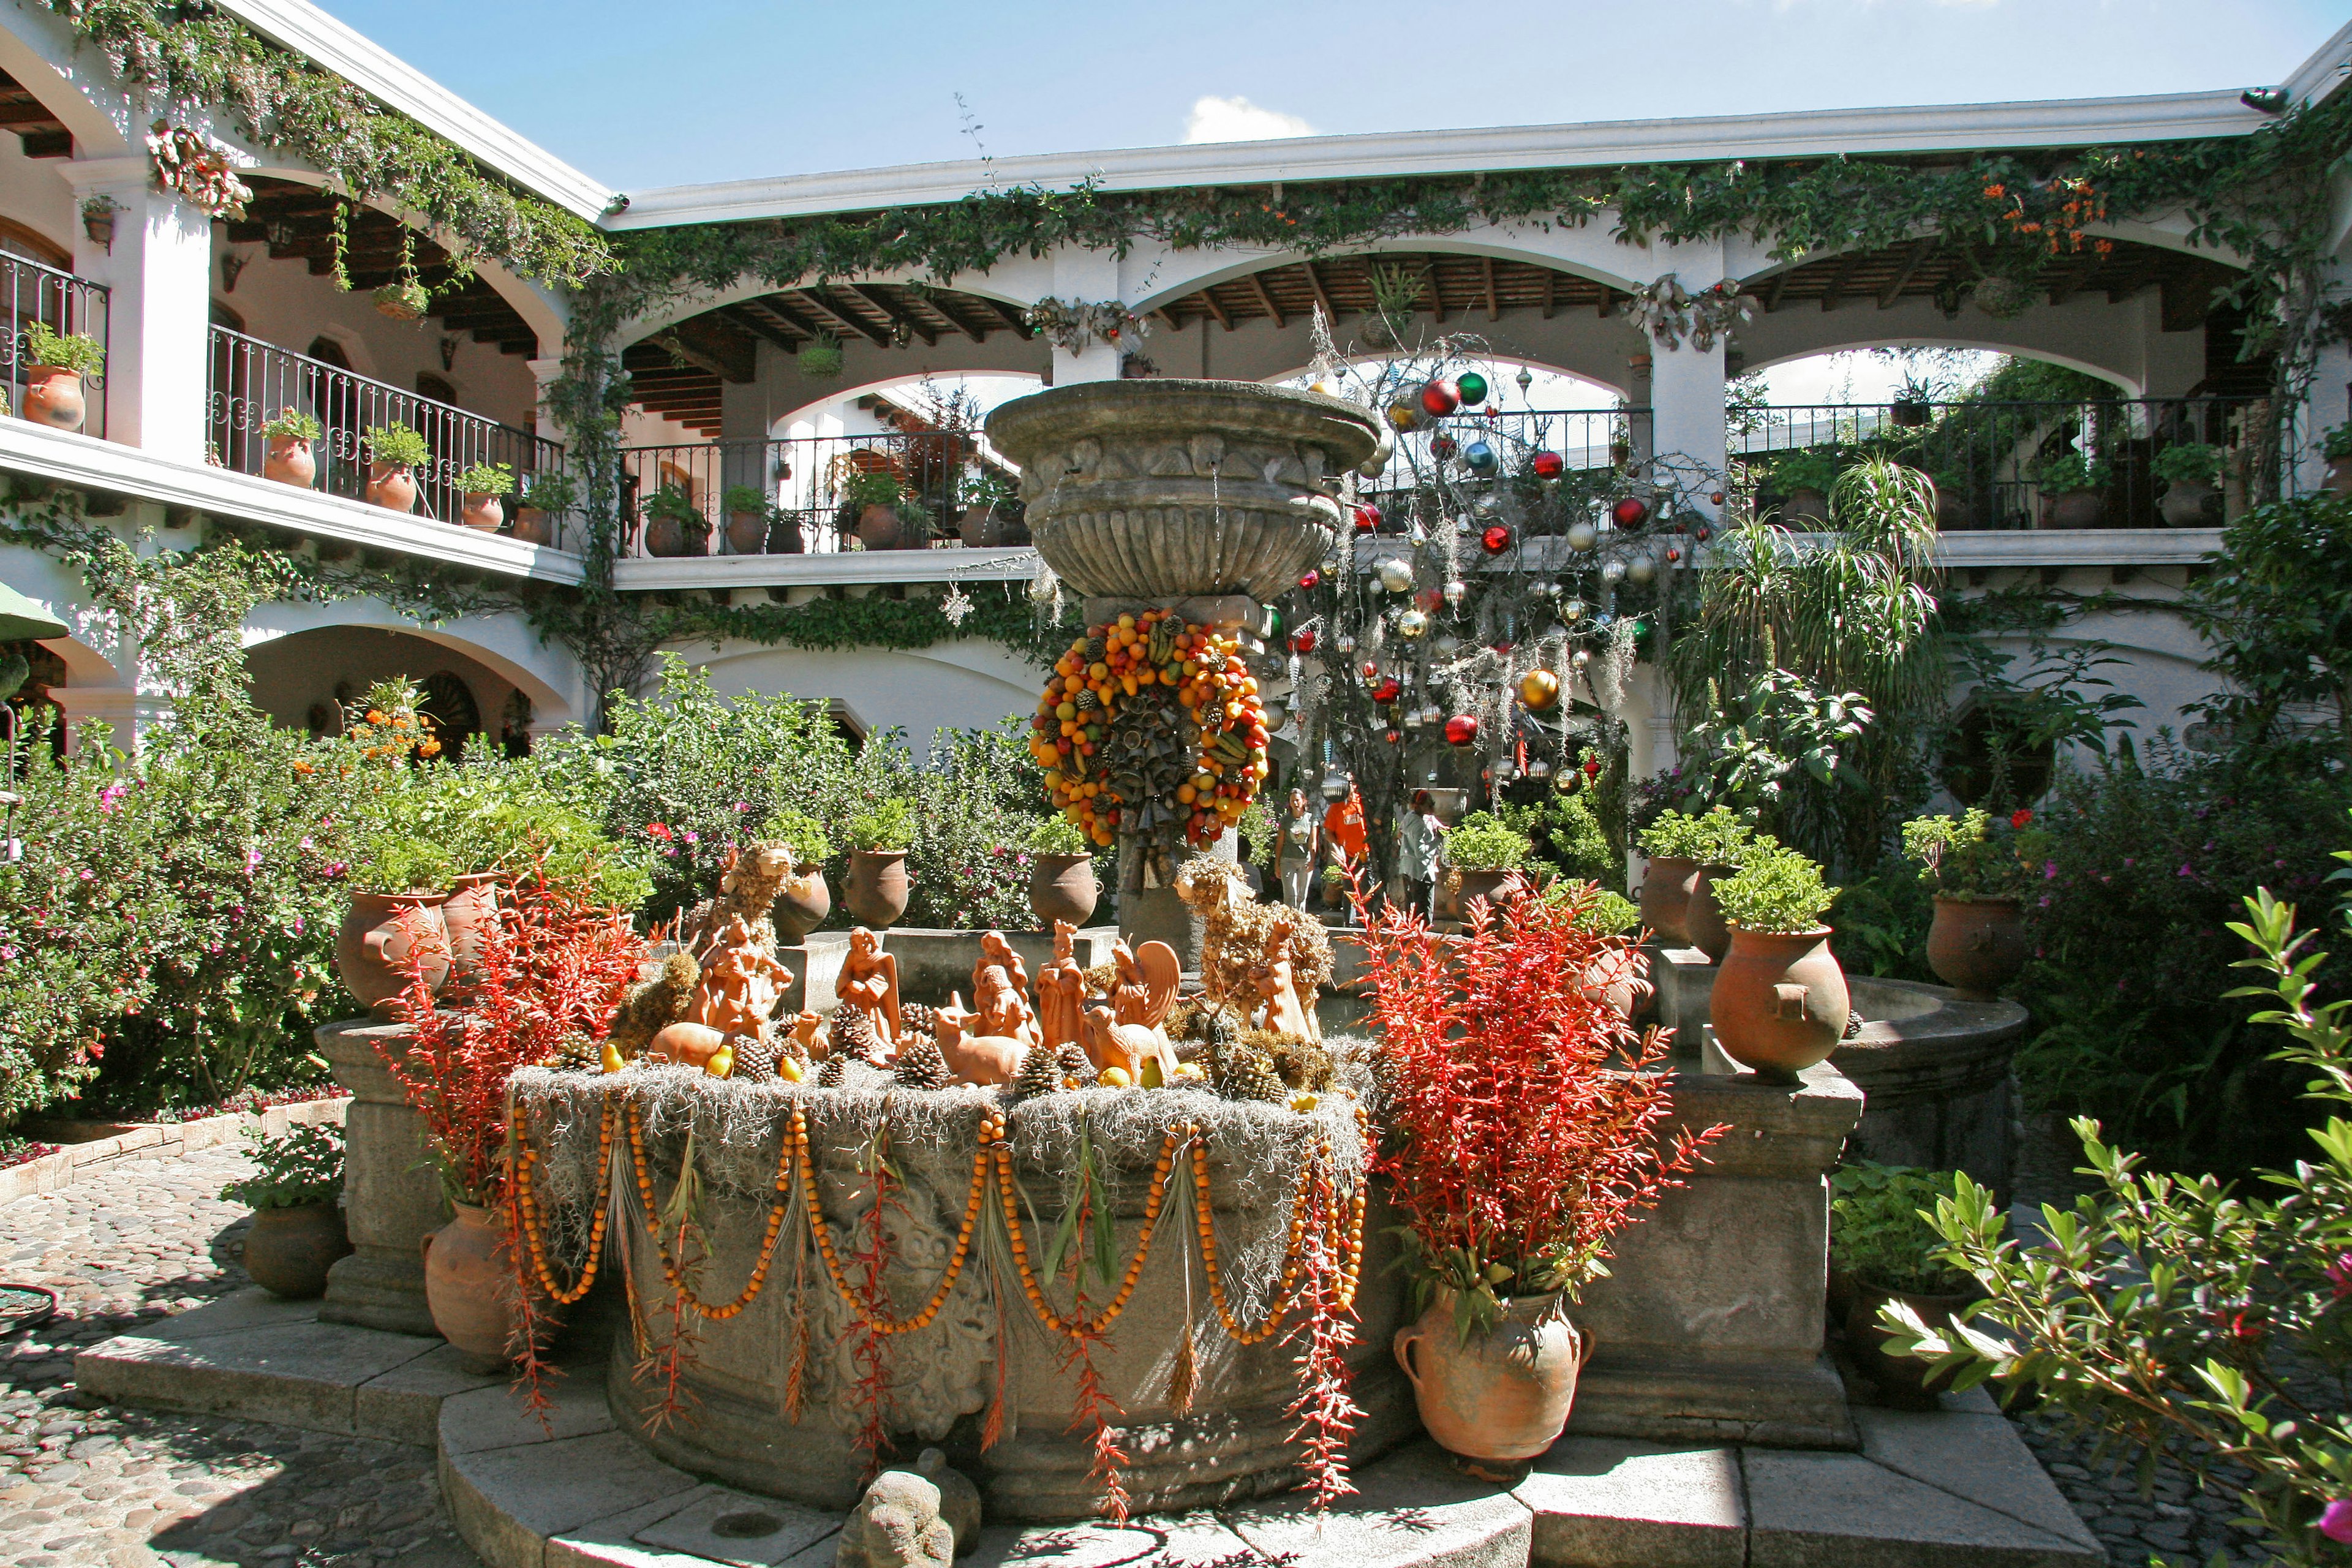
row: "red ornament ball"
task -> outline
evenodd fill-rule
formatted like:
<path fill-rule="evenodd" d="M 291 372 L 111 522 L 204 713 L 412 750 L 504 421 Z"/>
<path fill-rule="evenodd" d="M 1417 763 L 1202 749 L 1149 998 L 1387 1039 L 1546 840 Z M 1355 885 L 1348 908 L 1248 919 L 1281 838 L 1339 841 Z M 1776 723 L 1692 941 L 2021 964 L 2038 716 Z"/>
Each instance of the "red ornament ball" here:
<path fill-rule="evenodd" d="M 1384 736 L 1386 742 L 1391 745 L 1395 745 L 1399 743 L 1402 738 L 1401 733 L 1398 730 L 1392 728 L 1386 731 Z"/>
<path fill-rule="evenodd" d="M 1535 453 L 1531 463 L 1532 470 L 1538 479 L 1556 479 L 1563 473 L 1565 468 L 1565 458 L 1559 454 L 1547 450 Z"/>
<path fill-rule="evenodd" d="M 1670 546 L 1665 552 L 1665 559 L 1670 563 L 1678 563 L 1683 558 L 1683 550 L 1678 546 Z"/>
<path fill-rule="evenodd" d="M 1395 678 L 1389 678 L 1379 682 L 1370 694 L 1376 703 L 1388 704 L 1397 701 L 1402 690 L 1400 682 Z"/>
<path fill-rule="evenodd" d="M 1370 682 L 1379 677 L 1379 666 L 1376 661 L 1367 660 L 1361 666 L 1362 678 Z"/>
<path fill-rule="evenodd" d="M 1475 742 L 1478 735 L 1479 726 L 1477 719 L 1471 714 L 1458 714 L 1447 720 L 1444 726 L 1444 733 L 1448 743 L 1457 747 L 1467 746 Z"/>
<path fill-rule="evenodd" d="M 1507 548 L 1511 542 L 1511 531 L 1507 526 L 1496 524 L 1486 529 L 1482 536 L 1482 546 L 1488 554 L 1498 554 Z"/>
<path fill-rule="evenodd" d="M 1619 527 L 1630 529 L 1638 526 L 1648 515 L 1648 505 L 1637 497 L 1625 497 L 1614 504 L 1611 515 Z"/>
<path fill-rule="evenodd" d="M 1438 614 L 1445 603 L 1442 589 L 1425 589 L 1417 595 L 1422 608 L 1428 614 Z"/>
<path fill-rule="evenodd" d="M 1294 653 L 1302 655 L 1312 653 L 1317 644 L 1317 635 L 1312 628 L 1301 630 L 1294 634 L 1290 640 L 1290 646 Z"/>
<path fill-rule="evenodd" d="M 1440 435 L 1432 439 L 1430 447 L 1432 454 L 1442 461 L 1454 456 L 1457 449 L 1457 445 L 1450 437 Z"/>
<path fill-rule="evenodd" d="M 1301 590 L 1310 591 L 1318 586 L 1321 580 L 1319 570 L 1310 569 L 1299 577 L 1298 585 Z"/>
<path fill-rule="evenodd" d="M 1370 504 L 1356 505 L 1353 513 L 1353 521 L 1357 532 L 1369 533 L 1377 530 L 1383 519 L 1379 508 Z"/>
<path fill-rule="evenodd" d="M 1429 416 L 1441 417 L 1454 413 L 1462 402 L 1461 389 L 1454 382 L 1437 378 L 1425 384 L 1419 394 L 1420 405 Z"/>
<path fill-rule="evenodd" d="M 1725 504 L 1727 498 L 1726 492 L 1719 490 L 1710 493 L 1710 503 L 1719 506 Z"/>
<path fill-rule="evenodd" d="M 1694 538 L 1700 542 L 1706 542 L 1711 536 L 1712 530 L 1708 525 L 1701 524 L 1694 530 Z"/>

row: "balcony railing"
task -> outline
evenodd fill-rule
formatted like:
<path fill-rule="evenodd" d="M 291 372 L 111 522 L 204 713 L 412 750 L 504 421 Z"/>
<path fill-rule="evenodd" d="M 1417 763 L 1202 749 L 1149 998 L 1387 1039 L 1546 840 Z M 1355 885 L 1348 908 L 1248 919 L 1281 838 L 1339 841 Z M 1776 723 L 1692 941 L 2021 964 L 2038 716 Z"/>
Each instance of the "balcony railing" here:
<path fill-rule="evenodd" d="M 2261 461 L 2263 432 L 2255 398 L 2200 398 L 2067 402 L 1930 402 L 1748 407 L 1728 414 L 1727 443 L 1734 470 L 1757 508 L 1796 522 L 1817 505 L 1798 491 L 1820 489 L 1811 480 L 1875 452 L 1927 472 L 1937 485 L 1939 528 L 1956 530 L 2215 525 L 2257 497 L 2280 467 Z M 2157 460 L 2168 448 L 2191 443 L 2216 447 L 2222 458 L 2220 483 L 2185 489 L 2158 478 Z M 2098 481 L 2089 491 L 2046 483 L 2046 477 L 2070 456 L 2086 459 Z M 1799 453 L 1828 458 L 1828 468 L 1789 459 Z"/>
<path fill-rule="evenodd" d="M 889 531 L 861 500 L 859 479 L 885 475 L 899 492 L 897 549 L 937 543 L 1023 543 L 1028 540 L 1013 501 L 1015 471 L 971 432 L 940 431 L 638 447 L 622 450 L 623 553 L 630 555 L 827 553 L 876 545 Z M 665 516 L 700 521 L 688 528 L 656 526 Z M 735 505 L 757 498 L 753 510 Z"/>
<path fill-rule="evenodd" d="M 1653 416 L 1647 407 L 1613 409 L 1499 411 L 1491 416 L 1463 414 L 1400 435 L 1382 474 L 1360 484 L 1359 497 L 1380 507 L 1382 532 L 1408 532 L 1416 524 L 1430 528 L 1439 523 L 1436 497 L 1422 482 L 1444 464 L 1459 465 L 1462 452 L 1482 437 L 1496 449 L 1502 474 L 1517 477 L 1540 451 L 1561 457 L 1566 477 L 1591 476 L 1652 455 Z"/>
<path fill-rule="evenodd" d="M 25 333 L 27 327 L 37 321 L 61 335 L 77 333 L 94 339 L 104 352 L 110 345 L 110 290 L 107 287 L 20 256 L 0 254 L 0 304 L 5 304 L 7 331 L 0 347 L 10 408 L 21 412 L 25 407 L 26 369 L 32 362 Z M 85 377 L 88 411 L 81 427 L 84 433 L 103 438 L 107 429 L 104 366 L 98 374 Z"/>
<path fill-rule="evenodd" d="M 367 481 L 366 427 L 405 426 L 424 435 L 430 456 L 417 469 L 418 514 L 455 523 L 463 505 L 457 479 L 465 469 L 478 463 L 505 464 L 516 473 L 519 493 L 533 475 L 561 468 L 563 447 L 526 431 L 294 353 L 217 325 L 211 330 L 209 421 L 212 447 L 224 467 L 258 475 L 268 456 L 267 421 L 290 407 L 318 420 L 324 433 L 314 445 L 318 471 L 315 487 L 333 494 L 361 499 Z"/>

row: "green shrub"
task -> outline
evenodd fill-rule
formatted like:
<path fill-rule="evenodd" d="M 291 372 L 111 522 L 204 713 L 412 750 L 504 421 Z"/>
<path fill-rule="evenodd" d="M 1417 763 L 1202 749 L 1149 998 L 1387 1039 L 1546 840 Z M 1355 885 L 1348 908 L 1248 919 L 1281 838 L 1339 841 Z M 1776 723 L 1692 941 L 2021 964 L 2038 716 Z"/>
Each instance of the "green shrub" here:
<path fill-rule="evenodd" d="M 422 433 L 406 425 L 367 426 L 364 431 L 364 438 L 373 463 L 412 468 L 425 462 L 430 455 L 429 446 Z"/>
<path fill-rule="evenodd" d="M 2053 841 L 2049 832 L 2031 826 L 2035 813 L 2022 808 L 1997 821 L 1981 809 L 1970 807 L 1958 819 L 1943 815 L 1916 818 L 1902 826 L 1901 836 L 1904 857 L 1919 866 L 1919 877 L 1943 897 L 1964 900 L 2020 898 L 2040 883 Z"/>
<path fill-rule="evenodd" d="M 2157 455 L 2153 467 L 2156 477 L 2168 485 L 2186 483 L 2211 486 L 2219 483 L 2221 477 L 2221 453 L 2218 447 L 2204 443 L 2182 442 L 2168 447 Z"/>
<path fill-rule="evenodd" d="M 315 417 L 289 405 L 267 420 L 262 427 L 265 437 L 317 441 L 322 433 L 320 423 Z"/>
<path fill-rule="evenodd" d="M 1725 920 L 1745 931 L 1780 934 L 1808 932 L 1819 929 L 1822 918 L 1839 890 L 1825 884 L 1818 863 L 1796 851 L 1775 846 L 1760 850 L 1751 849 L 1740 868 L 1733 877 L 1710 884 Z"/>
<path fill-rule="evenodd" d="M 896 509 L 906 493 L 896 477 L 887 471 L 856 473 L 845 482 L 842 489 L 843 504 L 855 514 L 874 506 Z"/>
<path fill-rule="evenodd" d="M 478 462 L 465 468 L 458 477 L 457 484 L 460 490 L 469 494 L 510 495 L 517 487 L 512 465 Z"/>
<path fill-rule="evenodd" d="M 834 852 L 821 821 L 799 810 L 785 808 L 771 814 L 757 836 L 762 841 L 784 843 L 791 850 L 797 867 L 822 867 Z"/>
<path fill-rule="evenodd" d="M 1926 944 L 1934 919 L 1933 894 L 1909 863 L 1891 858 L 1870 876 L 1849 880 L 1841 889 L 1826 918 L 1833 930 L 1832 950 L 1844 973 L 1941 984 L 1926 957 Z"/>
<path fill-rule="evenodd" d="M 766 511 L 770 502 L 767 493 L 753 486 L 738 484 L 726 487 L 722 494 L 722 510 L 730 514 L 758 513 Z"/>
<path fill-rule="evenodd" d="M 296 1126 L 278 1137 L 267 1137 L 256 1127 L 245 1135 L 254 1144 L 251 1154 L 259 1170 L 224 1186 L 220 1198 L 258 1210 L 336 1201 L 341 1191 L 344 1170 L 344 1133 L 341 1126 L 331 1122 Z"/>
<path fill-rule="evenodd" d="M 1831 1249 L 1833 1262 L 1859 1284 L 1881 1289 L 1922 1294 L 1958 1293 L 1970 1289 L 1974 1280 L 1941 1258 L 1941 1239 L 1931 1220 L 1934 1205 L 1951 1191 L 1954 1173 L 1883 1165 L 1864 1161 L 1840 1165 L 1832 1174 Z"/>
<path fill-rule="evenodd" d="M 1831 489 L 1841 468 L 1835 451 L 1805 449 L 1791 452 L 1774 460 L 1769 468 L 1769 479 L 1774 489 L 1785 496 L 1800 490 L 1809 490 L 1826 496 Z"/>
<path fill-rule="evenodd" d="M 1591 802 L 1593 792 L 1588 789 L 1570 794 L 1553 791 L 1533 806 L 1503 805 L 1499 814 L 1507 826 L 1528 837 L 1533 855 L 1555 867 L 1562 876 L 1620 889 L 1625 884 L 1625 868 L 1622 857 L 1612 847 L 1605 829 Z"/>
<path fill-rule="evenodd" d="M 1715 806 L 1699 817 L 1671 810 L 1662 813 L 1638 837 L 1643 854 L 1652 858 L 1685 858 L 1706 864 L 1738 865 L 1759 841 L 1756 835 L 1726 806 Z"/>
<path fill-rule="evenodd" d="M 522 497 L 522 505 L 554 515 L 566 512 L 578 503 L 579 492 L 576 481 L 569 475 L 559 470 L 551 470 L 531 475 Z"/>
<path fill-rule="evenodd" d="M 1027 847 L 1033 853 L 1060 855 L 1091 854 L 1092 847 L 1076 826 L 1063 816 L 1056 815 L 1041 819 L 1029 836 Z"/>
<path fill-rule="evenodd" d="M 915 842 L 914 816 L 908 801 L 897 797 L 875 800 L 869 806 L 851 816 L 846 826 L 846 840 L 854 851 L 910 851 Z"/>
<path fill-rule="evenodd" d="M 25 328 L 26 363 L 70 371 L 85 377 L 101 373 L 105 364 L 105 350 L 96 339 L 81 333 L 60 333 L 36 318 L 27 321 Z"/>
<path fill-rule="evenodd" d="M 670 521 L 677 523 L 689 534 L 708 534 L 710 521 L 683 487 L 676 483 L 667 483 L 656 489 L 643 503 L 643 510 L 647 519 Z"/>
<path fill-rule="evenodd" d="M 1592 881 L 1564 879 L 1554 882 L 1543 894 L 1548 901 L 1563 907 L 1576 900 L 1584 900 L 1584 905 L 1573 921 L 1580 929 L 1606 935 L 1619 935 L 1636 930 L 1640 924 L 1639 908 L 1633 900 Z"/>
<path fill-rule="evenodd" d="M 2112 469 L 2105 461 L 2086 458 L 2079 453 L 2070 451 L 2041 462 L 2036 478 L 2042 489 L 2048 494 L 2061 494 L 2098 489 L 2108 483 L 2112 477 Z"/>
<path fill-rule="evenodd" d="M 1528 837 L 1510 828 L 1491 812 L 1470 812 L 1444 837 L 1445 861 L 1459 872 L 1482 872 L 1522 869 L 1528 863 L 1531 847 Z"/>

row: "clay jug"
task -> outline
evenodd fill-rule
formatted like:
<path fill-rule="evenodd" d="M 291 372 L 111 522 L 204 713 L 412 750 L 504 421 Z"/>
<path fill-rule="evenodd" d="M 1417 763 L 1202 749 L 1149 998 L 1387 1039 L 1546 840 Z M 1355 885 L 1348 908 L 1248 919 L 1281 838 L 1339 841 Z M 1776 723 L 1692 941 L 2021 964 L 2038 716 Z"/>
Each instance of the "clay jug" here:
<path fill-rule="evenodd" d="M 724 530 L 728 551 L 736 555 L 753 555 L 764 552 L 770 522 L 765 512 L 755 510 L 731 513 Z"/>
<path fill-rule="evenodd" d="M 458 520 L 463 526 L 484 532 L 497 532 L 505 523 L 505 512 L 499 495 L 492 492 L 467 491 L 464 495 Z"/>
<path fill-rule="evenodd" d="M 527 506 L 518 508 L 514 520 L 511 536 L 519 542 L 539 546 L 546 546 L 553 543 L 553 531 L 550 516 L 545 510 Z"/>
<path fill-rule="evenodd" d="M 495 916 L 499 901 L 502 879 L 499 872 L 479 872 L 459 876 L 440 909 L 449 942 L 450 963 L 449 982 L 455 984 L 470 980 L 476 973 L 476 962 L 483 937 L 483 929 Z"/>
<path fill-rule="evenodd" d="M 832 909 L 829 889 L 820 867 L 787 878 L 781 888 L 773 910 L 774 922 L 785 945 L 799 944 L 825 920 Z"/>
<path fill-rule="evenodd" d="M 459 1203 L 452 1205 L 456 1216 L 447 1226 L 425 1237 L 422 1243 L 427 1304 L 435 1327 L 474 1369 L 490 1372 L 512 1361 L 517 1326 L 516 1287 L 505 1228 L 483 1207 Z M 538 1308 L 550 1327 L 551 1304 L 541 1300 Z"/>
<path fill-rule="evenodd" d="M 1697 861 L 1681 857 L 1661 857 L 1649 859 L 1639 898 L 1641 919 L 1654 939 L 1671 947 L 1688 943 L 1687 907 L 1699 868 Z"/>
<path fill-rule="evenodd" d="M 1462 1339 L 1455 1327 L 1454 1295 L 1442 1289 L 1429 1309 L 1393 1337 L 1392 1353 L 1412 1384 L 1423 1426 L 1441 1447 L 1464 1458 L 1508 1465 L 1539 1457 L 1558 1439 L 1570 1415 L 1580 1369 L 1592 1345 L 1562 1313 L 1558 1292 L 1526 1296 L 1508 1300 L 1491 1330 Z"/>
<path fill-rule="evenodd" d="M 22 415 L 26 420 L 69 431 L 80 429 L 87 415 L 83 379 L 79 372 L 59 367 L 33 364 L 26 367 L 26 388 L 24 395 Z"/>
<path fill-rule="evenodd" d="M 1099 902 L 1092 853 L 1033 853 L 1028 892 L 1032 909 L 1041 922 L 1040 929 L 1050 931 L 1056 921 L 1066 921 L 1075 927 L 1084 927 Z"/>
<path fill-rule="evenodd" d="M 2041 527 L 2049 530 L 2084 530 L 2102 526 L 2105 498 L 2104 490 L 2090 489 L 2067 491 L 2042 497 Z"/>
<path fill-rule="evenodd" d="M 417 493 L 417 486 L 414 469 L 404 465 L 378 462 L 370 464 L 370 476 L 363 497 L 369 503 L 404 513 L 414 510 Z"/>
<path fill-rule="evenodd" d="M 861 510 L 856 532 L 866 550 L 872 551 L 892 550 L 901 547 L 906 531 L 904 524 L 895 507 L 873 503 Z"/>
<path fill-rule="evenodd" d="M 276 1295 L 291 1299 L 315 1298 L 324 1292 L 330 1266 L 353 1251 L 341 1210 L 332 1201 L 257 1209 L 245 1245 L 243 1264 L 253 1281 Z"/>
<path fill-rule="evenodd" d="M 1586 999 L 1600 1002 L 1629 1022 L 1646 1005 L 1655 989 L 1646 976 L 1646 960 L 1637 948 L 1612 948 L 1586 965 L 1580 991 Z"/>
<path fill-rule="evenodd" d="M 1934 921 L 1926 945 L 1928 963 L 1938 977 L 1971 1000 L 1988 1000 L 2020 972 L 2031 954 L 2018 900 L 2005 898 L 1962 900 L 1936 895 Z"/>
<path fill-rule="evenodd" d="M 1800 1072 L 1828 1058 L 1842 1038 L 1852 1008 L 1845 981 L 1830 947 L 1829 927 L 1796 933 L 1769 933 L 1734 928 L 1732 942 L 1717 973 L 1709 1004 L 1716 1041 L 1726 1056 L 1768 1079 L 1793 1082 Z"/>
<path fill-rule="evenodd" d="M 2209 485 L 2191 480 L 2180 480 L 2170 484 L 2159 504 L 2158 512 L 2166 525 L 2173 527 L 2215 527 L 2221 523 L 2221 492 Z"/>
<path fill-rule="evenodd" d="M 900 850 L 856 850 L 850 854 L 850 877 L 845 899 L 846 908 L 858 923 L 878 931 L 890 926 L 904 914 L 908 898 L 908 880 L 905 863 L 908 852 Z"/>
<path fill-rule="evenodd" d="M 1693 876 L 1684 914 L 1684 930 L 1690 945 L 1703 951 L 1713 963 L 1721 964 L 1732 943 L 1732 931 L 1714 897 L 1712 885 L 1736 874 L 1738 868 L 1725 864 L 1707 863 L 1699 866 Z"/>
<path fill-rule="evenodd" d="M 264 478 L 299 488 L 311 488 L 316 478 L 316 458 L 311 440 L 300 437 L 282 436 L 270 437 L 262 472 Z"/>
<path fill-rule="evenodd" d="M 1784 526 L 1801 531 L 1811 525 L 1827 523 L 1828 510 L 1826 497 L 1819 490 L 1808 488 L 1800 488 L 1790 491 L 1780 510 L 1780 519 Z"/>
<path fill-rule="evenodd" d="M 1458 873 L 1459 885 L 1455 903 L 1460 918 L 1468 920 L 1470 906 L 1475 900 L 1485 899 L 1492 905 L 1500 906 L 1505 884 L 1518 873 L 1508 869 L 1488 869 L 1485 870 L 1465 870 Z"/>
<path fill-rule="evenodd" d="M 337 972 L 346 988 L 362 1005 L 384 1014 L 407 985 L 414 945 L 424 949 L 423 977 L 436 991 L 446 983 L 450 966 L 447 931 L 441 914 L 442 894 L 386 894 L 354 892 L 336 941 Z M 412 922 L 402 920 L 403 911 L 415 911 L 412 934 Z"/>

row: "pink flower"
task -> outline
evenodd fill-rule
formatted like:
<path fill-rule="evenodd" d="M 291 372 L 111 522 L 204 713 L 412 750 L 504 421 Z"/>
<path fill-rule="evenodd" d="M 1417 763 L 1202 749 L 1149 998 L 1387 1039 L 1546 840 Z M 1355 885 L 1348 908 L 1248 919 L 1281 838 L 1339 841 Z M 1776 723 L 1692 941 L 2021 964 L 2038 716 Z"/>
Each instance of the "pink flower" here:
<path fill-rule="evenodd" d="M 698 843 L 700 836 L 697 831 L 688 831 L 683 836 L 684 841 L 688 844 Z"/>
<path fill-rule="evenodd" d="M 247 868 L 248 873 L 259 868 L 263 864 L 264 858 L 258 848 L 248 850 Z"/>
<path fill-rule="evenodd" d="M 298 850 L 311 850 L 314 847 L 314 842 L 311 837 L 306 836 L 299 842 Z"/>
<path fill-rule="evenodd" d="M 2185 861 L 2178 870 L 2177 876 L 2183 878 L 2193 878 L 2194 874 L 2191 865 Z"/>
<path fill-rule="evenodd" d="M 2328 1539 L 2340 1543 L 2352 1542 L 2352 1499 L 2338 1499 L 2329 1500 L 2322 1510 L 2317 1526 L 2320 1532 Z"/>
<path fill-rule="evenodd" d="M 2340 1254 L 2326 1267 L 2326 1273 L 2331 1284 L 2333 1295 L 2339 1300 L 2352 1293 L 2352 1250 Z"/>

